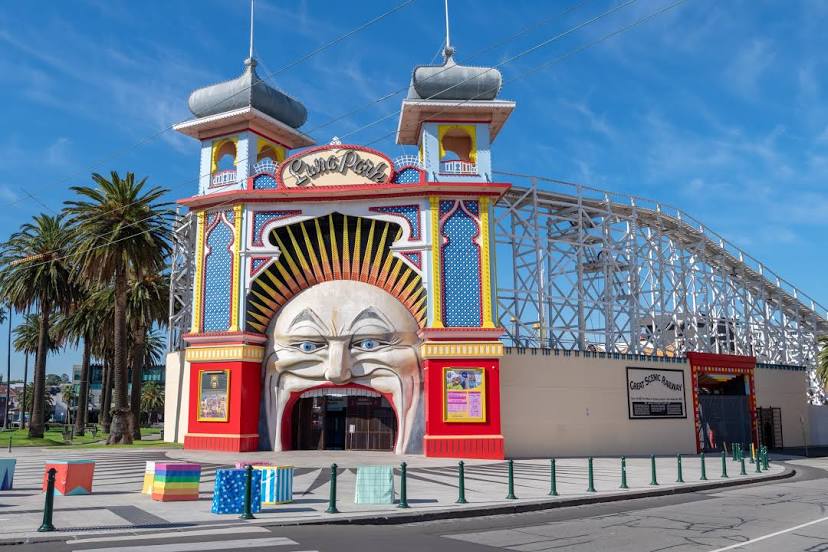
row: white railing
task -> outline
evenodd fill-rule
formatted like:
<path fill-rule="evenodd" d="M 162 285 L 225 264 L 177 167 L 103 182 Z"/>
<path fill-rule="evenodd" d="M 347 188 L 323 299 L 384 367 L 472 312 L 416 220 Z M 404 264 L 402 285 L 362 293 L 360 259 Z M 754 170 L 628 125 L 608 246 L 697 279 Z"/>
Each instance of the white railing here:
<path fill-rule="evenodd" d="M 448 161 L 440 161 L 440 171 L 442 174 L 465 175 L 477 175 L 478 173 L 476 164 L 470 162 L 458 160 L 452 160 Z"/>
<path fill-rule="evenodd" d="M 224 170 L 218 171 L 212 174 L 210 187 L 220 187 L 235 183 L 236 179 L 237 172 L 234 168 L 229 170 Z"/>
<path fill-rule="evenodd" d="M 424 168 L 417 155 L 406 154 L 398 157 L 394 160 L 394 166 L 397 171 L 405 167 L 415 167 L 420 169 Z"/>
<path fill-rule="evenodd" d="M 252 172 L 253 175 L 264 173 L 275 175 L 279 164 L 274 163 L 271 159 L 267 158 L 261 160 L 254 164 Z"/>

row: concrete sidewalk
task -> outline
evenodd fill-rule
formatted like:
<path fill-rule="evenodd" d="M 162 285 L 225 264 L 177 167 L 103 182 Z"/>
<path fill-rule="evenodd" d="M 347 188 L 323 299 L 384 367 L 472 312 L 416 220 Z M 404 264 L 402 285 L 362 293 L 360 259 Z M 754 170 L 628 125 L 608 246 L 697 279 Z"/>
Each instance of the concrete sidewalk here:
<path fill-rule="evenodd" d="M 507 500 L 507 462 L 467 460 L 465 470 L 466 505 L 455 504 L 458 496 L 457 461 L 413 456 L 400 457 L 376 452 L 297 451 L 284 453 L 262 452 L 241 454 L 157 449 L 92 449 L 87 451 L 51 449 L 22 449 L 0 455 L 18 458 L 13 491 L 0 491 L 0 543 L 27 542 L 95 533 L 128 532 L 255 523 L 270 525 L 306 523 L 389 523 L 529 510 L 599 501 L 622 500 L 642 495 L 682 492 L 783 476 L 784 467 L 772 464 L 769 472 L 755 473 L 755 466 L 747 462 L 747 476 L 739 476 L 739 464 L 727 458 L 728 479 L 721 479 L 721 458 L 708 456 L 706 463 L 708 481 L 700 481 L 700 459 L 695 456 L 683 457 L 683 483 L 677 483 L 676 457 L 657 458 L 657 486 L 651 486 L 650 458 L 631 458 L 626 461 L 629 490 L 620 490 L 620 463 L 618 458 L 595 458 L 594 463 L 594 484 L 597 492 L 587 492 L 587 460 L 582 458 L 557 459 L 557 497 L 550 497 L 550 462 L 546 459 L 514 461 L 516 500 Z M 209 513 L 216 468 L 231 467 L 237 461 L 295 465 L 294 503 L 265 508 L 253 522 L 242 522 L 234 515 L 217 515 Z M 54 533 L 36 533 L 42 519 L 44 496 L 40 489 L 45 462 L 54 459 L 86 459 L 96 461 L 93 495 L 55 497 Z M 140 492 L 146 461 L 192 461 L 203 465 L 199 501 L 158 503 Z M 407 491 L 410 509 L 400 509 L 393 505 L 354 505 L 356 467 L 362 465 L 391 464 L 396 467 L 395 487 L 399 498 L 399 461 L 408 463 Z M 331 462 L 339 465 L 337 486 L 339 514 L 327 514 Z"/>

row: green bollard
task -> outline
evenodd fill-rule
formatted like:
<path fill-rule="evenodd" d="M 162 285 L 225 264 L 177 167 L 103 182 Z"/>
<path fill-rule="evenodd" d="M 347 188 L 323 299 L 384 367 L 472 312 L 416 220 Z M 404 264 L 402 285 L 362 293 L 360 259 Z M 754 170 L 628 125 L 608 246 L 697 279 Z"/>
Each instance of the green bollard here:
<path fill-rule="evenodd" d="M 681 454 L 677 454 L 676 456 L 677 460 L 677 478 L 676 482 L 679 483 L 684 483 L 682 471 L 682 459 Z"/>
<path fill-rule="evenodd" d="M 700 480 L 705 481 L 707 480 L 706 472 L 705 457 L 705 453 L 701 452 L 700 456 L 701 474 Z"/>
<path fill-rule="evenodd" d="M 47 487 L 45 501 L 43 519 L 41 526 L 36 530 L 39 532 L 48 532 L 55 531 L 55 528 L 52 523 L 53 514 L 54 492 L 56 473 L 57 469 L 51 467 L 48 471 Z"/>
<path fill-rule="evenodd" d="M 398 508 L 409 508 L 407 500 L 407 487 L 406 483 L 407 471 L 407 464 L 403 461 L 400 466 L 400 499 L 398 504 Z"/>
<path fill-rule="evenodd" d="M 651 455 L 651 480 L 650 485 L 653 486 L 657 486 L 658 484 L 657 480 L 656 467 L 656 462 L 655 455 Z"/>
<path fill-rule="evenodd" d="M 769 468 L 769 456 L 767 448 L 765 448 L 763 454 L 763 468 L 767 471 Z"/>
<path fill-rule="evenodd" d="M 330 486 L 329 505 L 325 513 L 331 514 L 335 514 L 339 512 L 336 507 L 336 492 L 337 466 L 334 462 L 329 470 L 331 470 L 330 477 Z"/>
<path fill-rule="evenodd" d="M 252 513 L 252 477 L 253 469 L 252 465 L 245 465 L 245 480 L 244 495 L 243 512 L 240 516 L 240 519 L 250 520 L 251 519 L 255 519 Z"/>
<path fill-rule="evenodd" d="M 761 465 L 761 461 L 760 460 L 757 451 L 757 455 L 755 463 L 755 473 L 760 474 L 758 473 L 762 473 Z"/>
<path fill-rule="evenodd" d="M 594 477 L 593 462 L 593 458 L 589 456 L 588 461 L 588 485 L 587 492 L 596 492 L 594 485 Z"/>
<path fill-rule="evenodd" d="M 732 461 L 738 461 L 738 443 L 732 443 L 731 446 L 731 457 Z"/>
<path fill-rule="evenodd" d="M 628 489 L 626 467 L 626 458 L 621 456 L 621 482 L 620 489 Z"/>
<path fill-rule="evenodd" d="M 740 469 L 741 467 L 740 475 L 747 475 L 746 470 L 744 457 L 742 457 L 740 461 Z"/>
<path fill-rule="evenodd" d="M 459 474 L 458 494 L 458 499 L 455 503 L 462 504 L 466 504 L 467 502 L 465 495 L 464 472 L 464 462 L 461 460 L 458 465 L 459 470 L 458 474 Z"/>
<path fill-rule="evenodd" d="M 726 459 L 726 455 L 725 451 L 721 451 L 721 457 L 722 473 L 721 478 L 728 478 L 727 472 Z"/>
<path fill-rule="evenodd" d="M 9 434 L 8 452 L 11 453 L 12 451 L 12 442 L 13 432 Z"/>
<path fill-rule="evenodd" d="M 511 500 L 517 499 L 514 493 L 514 480 L 513 465 L 513 461 L 511 458 L 508 462 L 508 495 L 504 498 Z"/>
<path fill-rule="evenodd" d="M 549 496 L 558 496 L 556 485 L 556 460 L 551 458 L 550 463 L 550 489 Z"/>

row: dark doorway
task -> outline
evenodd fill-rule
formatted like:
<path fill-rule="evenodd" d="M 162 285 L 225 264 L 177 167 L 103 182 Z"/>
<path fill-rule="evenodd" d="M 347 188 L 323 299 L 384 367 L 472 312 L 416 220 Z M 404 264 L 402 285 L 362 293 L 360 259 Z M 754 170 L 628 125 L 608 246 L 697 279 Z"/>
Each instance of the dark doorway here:
<path fill-rule="evenodd" d="M 731 375 L 700 373 L 699 378 L 699 413 L 702 435 L 703 451 L 709 452 L 731 448 L 733 443 L 739 443 L 748 450 L 752 441 L 752 421 L 747 382 L 744 375 Z"/>
<path fill-rule="evenodd" d="M 292 421 L 292 447 L 296 450 L 381 450 L 392 451 L 396 441 L 397 421 L 393 408 L 383 396 L 359 390 L 350 394 L 335 392 L 319 396 L 301 397 L 294 407 Z"/>
<path fill-rule="evenodd" d="M 757 408 L 757 417 L 759 428 L 760 440 L 760 444 L 772 449 L 779 449 L 784 448 L 782 431 L 781 408 L 776 407 L 762 408 Z"/>

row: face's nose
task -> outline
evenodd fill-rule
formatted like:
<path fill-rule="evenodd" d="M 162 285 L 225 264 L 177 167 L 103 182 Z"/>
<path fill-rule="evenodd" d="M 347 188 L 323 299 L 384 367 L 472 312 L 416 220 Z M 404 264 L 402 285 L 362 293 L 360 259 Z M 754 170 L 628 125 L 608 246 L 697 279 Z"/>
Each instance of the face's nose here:
<path fill-rule="evenodd" d="M 325 377 L 327 380 L 338 384 L 348 382 L 351 378 L 351 361 L 350 350 L 347 342 L 343 341 L 331 341 L 329 344 L 329 352 L 327 364 L 325 372 Z"/>

